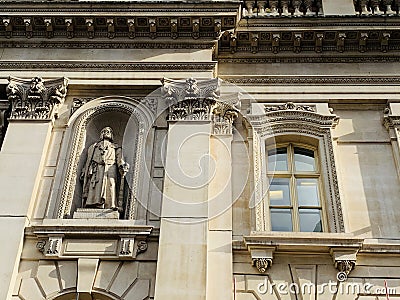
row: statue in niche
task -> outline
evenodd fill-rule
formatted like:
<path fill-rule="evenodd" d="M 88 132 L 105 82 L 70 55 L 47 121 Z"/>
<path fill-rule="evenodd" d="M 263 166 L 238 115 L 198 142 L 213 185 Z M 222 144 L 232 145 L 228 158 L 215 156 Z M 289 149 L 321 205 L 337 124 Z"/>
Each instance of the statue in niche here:
<path fill-rule="evenodd" d="M 117 144 L 113 142 L 113 131 L 111 127 L 104 127 L 100 133 L 100 140 L 88 147 L 86 160 L 79 179 L 83 181 L 82 204 L 83 208 L 102 208 L 122 211 L 123 196 L 124 178 L 129 169 L 129 165 L 124 160 L 122 154 L 122 148 Z M 118 185 L 119 187 L 117 192 Z"/>

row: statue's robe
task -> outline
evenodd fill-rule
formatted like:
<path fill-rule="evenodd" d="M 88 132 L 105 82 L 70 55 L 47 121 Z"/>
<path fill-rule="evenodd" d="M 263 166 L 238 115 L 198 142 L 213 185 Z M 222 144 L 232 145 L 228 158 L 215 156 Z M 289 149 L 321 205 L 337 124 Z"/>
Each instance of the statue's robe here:
<path fill-rule="evenodd" d="M 82 171 L 84 173 L 83 192 L 83 206 L 89 208 L 116 208 L 118 205 L 118 191 L 117 193 L 118 171 L 119 167 L 123 166 L 124 162 L 122 158 L 122 150 L 120 146 L 106 140 L 102 140 L 88 147 L 86 163 Z"/>

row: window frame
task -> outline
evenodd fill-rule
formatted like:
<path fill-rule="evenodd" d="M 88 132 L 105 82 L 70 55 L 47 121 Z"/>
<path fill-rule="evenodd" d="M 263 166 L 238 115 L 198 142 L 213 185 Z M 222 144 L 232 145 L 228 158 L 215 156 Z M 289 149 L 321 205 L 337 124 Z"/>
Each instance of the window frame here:
<path fill-rule="evenodd" d="M 285 142 L 267 146 L 266 147 L 266 174 L 268 178 L 268 183 L 267 208 L 269 219 L 269 226 L 272 232 L 286 232 L 283 231 L 272 230 L 272 226 L 271 209 L 290 209 L 291 213 L 292 230 L 287 232 L 311 232 L 309 231 L 300 231 L 300 209 L 318 209 L 320 212 L 321 226 L 322 232 L 327 232 L 328 230 L 325 199 L 324 194 L 324 188 L 322 183 L 323 177 L 321 173 L 321 169 L 318 148 L 309 144 L 294 142 Z M 296 179 L 317 179 L 319 205 L 317 206 L 306 205 L 300 206 L 299 203 L 297 190 Z M 289 178 L 289 205 L 271 205 L 269 193 L 270 189 L 269 188 L 271 183 L 274 178 Z M 295 167 L 294 150 L 296 148 L 300 148 L 313 151 L 314 155 L 314 171 L 296 171 Z M 285 171 L 268 170 L 268 152 L 272 149 L 286 148 L 287 162 L 287 170 Z"/>
<path fill-rule="evenodd" d="M 273 103 L 253 103 L 247 119 L 249 123 L 249 138 L 253 160 L 254 190 L 250 202 L 252 213 L 252 232 L 270 232 L 268 201 L 267 197 L 268 185 L 266 163 L 266 145 L 289 141 L 309 144 L 317 147 L 319 155 L 323 190 L 326 207 L 325 211 L 327 224 L 327 233 L 345 233 L 345 226 L 336 168 L 334 142 L 332 136 L 332 130 L 337 125 L 339 118 L 333 113 L 327 102 L 295 104 L 291 102 L 275 102 Z"/>

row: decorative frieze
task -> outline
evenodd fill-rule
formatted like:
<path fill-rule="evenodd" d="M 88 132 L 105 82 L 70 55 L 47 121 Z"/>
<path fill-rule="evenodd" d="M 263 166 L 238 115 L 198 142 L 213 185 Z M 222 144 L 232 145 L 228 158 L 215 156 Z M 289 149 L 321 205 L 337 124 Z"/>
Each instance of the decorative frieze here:
<path fill-rule="evenodd" d="M 316 106 L 314 105 L 309 105 L 295 104 L 292 102 L 287 102 L 287 103 L 280 105 L 265 105 L 265 112 L 267 113 L 275 111 L 288 110 L 306 111 L 311 112 L 316 112 Z"/>
<path fill-rule="evenodd" d="M 11 111 L 10 120 L 48 120 L 57 117 L 58 106 L 64 102 L 67 91 L 68 80 L 66 78 L 62 78 L 54 80 L 44 81 L 41 77 L 36 77 L 30 80 L 26 80 L 13 77 L 10 77 L 6 90 L 8 98 L 11 104 Z"/>
<path fill-rule="evenodd" d="M 102 38 L 106 37 L 110 39 L 119 38 L 123 39 L 127 37 L 131 39 L 138 37 L 154 39 L 159 38 L 170 38 L 174 39 L 181 38 L 187 38 L 189 33 L 193 39 L 206 38 L 210 40 L 219 39 L 222 30 L 228 30 L 233 29 L 236 23 L 236 15 L 223 15 L 203 17 L 199 17 L 195 15 L 174 17 L 178 15 L 173 13 L 173 16 L 158 16 L 157 14 L 147 17 L 142 16 L 128 17 L 117 15 L 87 14 L 86 16 L 81 14 L 74 16 L 68 13 L 68 17 L 58 16 L 51 14 L 39 16 L 31 15 L 27 14 L 22 20 L 24 27 L 19 26 L 20 20 L 16 16 L 6 17 L 2 17 L 0 12 L 0 18 L 5 28 L 5 32 L 0 31 L 0 37 L 3 35 L 8 38 L 15 38 L 24 36 L 28 39 L 46 37 L 50 39 L 55 37 L 71 39 L 84 36 L 90 39 Z"/>

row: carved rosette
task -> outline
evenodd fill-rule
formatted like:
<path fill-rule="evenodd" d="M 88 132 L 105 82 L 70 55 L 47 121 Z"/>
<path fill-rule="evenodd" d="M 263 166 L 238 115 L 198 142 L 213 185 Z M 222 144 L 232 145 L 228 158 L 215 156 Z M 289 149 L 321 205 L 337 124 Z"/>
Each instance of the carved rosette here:
<path fill-rule="evenodd" d="M 54 80 L 45 81 L 39 77 L 32 78 L 31 80 L 26 80 L 13 77 L 9 77 L 9 83 L 6 89 L 8 99 L 11 104 L 11 111 L 10 120 L 48 120 L 57 117 L 58 106 L 64 102 L 67 91 L 68 80 L 66 78 L 62 78 Z"/>
<path fill-rule="evenodd" d="M 252 260 L 253 267 L 254 265 L 260 273 L 265 273 L 267 270 L 272 264 L 272 259 L 268 258 L 256 258 Z"/>

